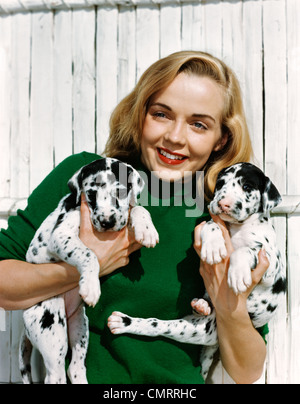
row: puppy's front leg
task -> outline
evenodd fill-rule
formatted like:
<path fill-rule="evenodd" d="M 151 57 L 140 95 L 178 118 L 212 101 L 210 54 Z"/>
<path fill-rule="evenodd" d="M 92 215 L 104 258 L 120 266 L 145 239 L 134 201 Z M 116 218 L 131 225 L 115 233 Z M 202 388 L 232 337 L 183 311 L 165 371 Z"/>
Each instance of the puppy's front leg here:
<path fill-rule="evenodd" d="M 257 265 L 258 261 L 258 251 L 254 248 L 252 249 L 248 247 L 241 247 L 236 250 L 231 254 L 230 261 L 230 266 L 228 272 L 228 285 L 233 289 L 236 294 L 239 294 L 244 292 L 251 286 L 252 282 L 251 270 L 255 269 Z"/>
<path fill-rule="evenodd" d="M 49 249 L 55 256 L 64 261 L 77 268 L 81 276 L 79 283 L 79 292 L 83 300 L 90 306 L 95 306 L 99 299 L 101 293 L 100 289 L 99 274 L 100 269 L 98 260 L 95 254 L 81 242 L 78 236 L 78 232 L 80 217 L 79 211 L 73 211 L 75 212 L 70 212 L 68 216 L 53 229 L 49 243 Z"/>
<path fill-rule="evenodd" d="M 159 240 L 159 236 L 153 223 L 150 214 L 144 207 L 140 206 L 136 206 L 131 209 L 129 225 L 134 229 L 136 241 L 149 248 L 151 247 L 155 247 Z"/>
<path fill-rule="evenodd" d="M 224 238 L 221 230 L 219 226 L 212 220 L 203 226 L 201 233 L 201 240 L 202 244 L 201 253 L 201 257 L 202 261 L 206 262 L 211 265 L 220 263 L 227 255 L 227 251 Z"/>
<path fill-rule="evenodd" d="M 216 320 L 214 311 L 211 315 L 206 317 L 202 316 L 195 316 L 191 315 L 179 320 L 173 320 L 165 321 L 154 318 L 144 319 L 131 317 L 119 312 L 115 312 L 108 318 L 108 326 L 113 334 L 117 335 L 126 333 L 131 334 L 153 337 L 161 336 L 184 343 L 214 346 L 217 342 Z"/>
<path fill-rule="evenodd" d="M 72 384 L 87 384 L 85 361 L 88 347 L 89 334 L 88 323 L 88 319 L 85 313 L 85 308 L 82 303 L 73 315 L 68 319 L 68 327 L 69 343 L 72 350 L 72 359 L 70 365 L 68 369 L 68 375 Z"/>

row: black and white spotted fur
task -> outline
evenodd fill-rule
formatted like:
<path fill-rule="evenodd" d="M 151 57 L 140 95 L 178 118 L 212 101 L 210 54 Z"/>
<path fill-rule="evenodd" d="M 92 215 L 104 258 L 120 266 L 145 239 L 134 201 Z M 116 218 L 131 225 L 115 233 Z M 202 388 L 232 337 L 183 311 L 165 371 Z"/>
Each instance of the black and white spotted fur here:
<path fill-rule="evenodd" d="M 283 266 L 279 250 L 276 245 L 276 235 L 269 218 L 269 212 L 280 203 L 281 198 L 276 188 L 260 169 L 248 163 L 241 163 L 222 170 L 218 177 L 215 190 L 214 198 L 210 205 L 210 210 L 212 214 L 220 216 L 228 225 L 234 249 L 230 259 L 230 265 L 228 273 L 228 284 L 237 294 L 245 291 L 251 284 L 251 272 L 258 264 L 258 253 L 263 247 L 266 251 L 270 265 L 260 283 L 254 288 L 247 301 L 248 312 L 255 328 L 261 327 L 269 322 L 280 302 L 280 297 L 285 293 L 286 283 Z M 204 299 L 194 299 L 199 311 L 207 315 L 194 314 L 179 320 L 162 321 L 157 319 L 147 319 L 133 318 L 119 312 L 114 312 L 108 320 L 108 325 L 112 333 L 117 334 L 128 333 L 155 337 L 162 336 L 181 342 L 203 345 L 201 356 L 202 374 L 206 379 L 214 354 L 218 347 L 215 311 L 211 309 L 207 294 Z M 211 264 L 218 264 L 227 256 L 227 252 L 221 229 L 215 222 L 211 221 L 204 225 L 201 234 L 202 244 L 201 259 Z"/>
<path fill-rule="evenodd" d="M 152 222 L 149 212 L 144 208 L 136 205 L 138 195 L 144 187 L 144 182 L 138 172 L 130 166 L 115 159 L 106 158 L 97 160 L 85 166 L 75 173 L 68 183 L 71 193 L 63 198 L 54 212 L 48 216 L 37 231 L 29 247 L 26 257 L 27 261 L 36 264 L 64 261 L 77 268 L 80 274 L 79 287 L 62 295 L 44 301 L 24 311 L 23 315 L 25 328 L 20 344 L 19 360 L 23 383 L 31 383 L 30 360 L 32 345 L 39 350 L 43 357 L 46 369 L 45 384 L 66 383 L 65 360 L 69 344 L 72 351 L 72 360 L 68 369 L 68 375 L 72 383 L 87 383 L 85 363 L 89 335 L 88 324 L 83 301 L 90 306 L 95 306 L 100 297 L 99 263 L 95 254 L 82 243 L 79 237 L 81 193 L 84 193 L 89 207 L 91 220 L 94 227 L 98 232 L 111 231 L 119 231 L 128 224 L 134 229 L 136 240 L 146 247 L 154 247 L 158 241 L 158 234 Z"/>

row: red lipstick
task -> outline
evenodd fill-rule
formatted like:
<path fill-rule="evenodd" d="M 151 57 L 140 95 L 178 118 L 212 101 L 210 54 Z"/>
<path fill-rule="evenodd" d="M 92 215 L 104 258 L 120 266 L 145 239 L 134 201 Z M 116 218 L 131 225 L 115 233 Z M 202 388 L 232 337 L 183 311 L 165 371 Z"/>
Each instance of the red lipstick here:
<path fill-rule="evenodd" d="M 158 158 L 159 156 L 160 160 L 166 164 L 171 165 L 179 165 L 183 163 L 188 157 L 184 155 L 174 152 L 164 148 L 157 148 Z"/>

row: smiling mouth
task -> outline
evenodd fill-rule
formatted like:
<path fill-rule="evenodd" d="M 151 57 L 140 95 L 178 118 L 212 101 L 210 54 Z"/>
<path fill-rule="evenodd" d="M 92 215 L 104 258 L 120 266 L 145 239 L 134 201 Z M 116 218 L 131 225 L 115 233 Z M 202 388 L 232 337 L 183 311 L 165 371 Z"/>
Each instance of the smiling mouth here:
<path fill-rule="evenodd" d="M 164 163 L 174 165 L 180 164 L 184 162 L 188 157 L 177 153 L 174 153 L 166 149 L 158 148 L 157 147 L 157 152 L 159 157 Z"/>

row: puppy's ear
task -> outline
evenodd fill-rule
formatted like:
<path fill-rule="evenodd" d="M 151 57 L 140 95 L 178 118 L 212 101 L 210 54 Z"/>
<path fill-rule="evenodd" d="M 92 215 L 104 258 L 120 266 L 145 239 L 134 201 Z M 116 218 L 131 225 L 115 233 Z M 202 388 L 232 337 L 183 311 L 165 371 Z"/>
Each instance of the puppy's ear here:
<path fill-rule="evenodd" d="M 269 212 L 281 203 L 282 199 L 280 194 L 276 187 L 275 186 L 268 177 L 267 179 L 266 177 L 266 183 L 264 191 L 262 195 L 262 208 L 263 212 Z"/>
<path fill-rule="evenodd" d="M 82 181 L 81 177 L 82 169 L 80 169 L 72 176 L 68 182 L 68 186 L 72 194 L 74 194 L 76 198 L 76 204 L 79 204 L 80 202 L 81 197 Z"/>
<path fill-rule="evenodd" d="M 132 184 L 131 195 L 130 204 L 131 206 L 135 206 L 137 204 L 137 200 L 139 195 L 142 191 L 145 185 L 145 183 L 140 174 L 134 169 L 132 169 L 132 171 L 129 176 L 128 181 L 128 182 Z"/>

